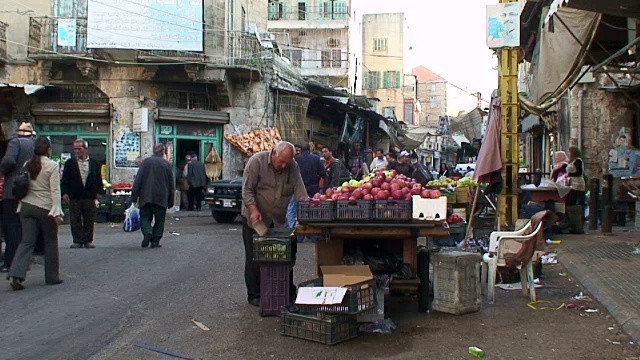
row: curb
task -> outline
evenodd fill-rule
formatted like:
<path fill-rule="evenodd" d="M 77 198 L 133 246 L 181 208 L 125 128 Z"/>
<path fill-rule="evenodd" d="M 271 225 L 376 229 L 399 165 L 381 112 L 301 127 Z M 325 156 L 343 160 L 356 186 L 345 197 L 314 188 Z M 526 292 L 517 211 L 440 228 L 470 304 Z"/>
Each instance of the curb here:
<path fill-rule="evenodd" d="M 636 311 L 630 310 L 621 304 L 616 299 L 615 294 L 605 288 L 598 287 L 590 277 L 579 269 L 573 262 L 572 256 L 569 255 L 564 262 L 560 256 L 559 259 L 560 262 L 580 283 L 595 299 L 601 303 L 629 336 L 635 344 L 640 344 L 640 315 Z"/>

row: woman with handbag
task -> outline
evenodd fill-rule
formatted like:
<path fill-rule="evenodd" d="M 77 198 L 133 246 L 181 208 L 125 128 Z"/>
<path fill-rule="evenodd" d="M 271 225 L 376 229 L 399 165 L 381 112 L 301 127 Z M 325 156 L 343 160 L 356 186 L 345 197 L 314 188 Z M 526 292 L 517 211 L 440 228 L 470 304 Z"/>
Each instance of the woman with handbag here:
<path fill-rule="evenodd" d="M 21 200 L 19 208 L 23 236 L 9 271 L 8 278 L 11 287 L 15 290 L 24 290 L 23 282 L 30 264 L 33 251 L 38 239 L 39 234 L 42 233 L 45 241 L 45 281 L 47 285 L 55 285 L 64 282 L 59 277 L 58 230 L 58 226 L 62 223 L 63 215 L 61 204 L 60 179 L 59 164 L 49 158 L 51 154 L 51 146 L 49 140 L 45 137 L 40 137 L 35 141 L 33 157 L 26 166 L 29 182 L 27 195 Z"/>

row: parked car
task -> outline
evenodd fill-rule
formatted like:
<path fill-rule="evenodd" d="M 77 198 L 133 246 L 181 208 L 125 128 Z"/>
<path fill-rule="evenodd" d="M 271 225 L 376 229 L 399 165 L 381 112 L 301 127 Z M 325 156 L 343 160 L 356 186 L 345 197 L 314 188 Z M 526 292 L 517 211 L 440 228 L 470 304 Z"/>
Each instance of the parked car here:
<path fill-rule="evenodd" d="M 242 178 L 235 178 L 233 179 L 226 179 L 210 182 L 205 192 L 205 200 L 209 205 L 213 218 L 219 223 L 233 223 L 239 214 L 240 214 L 242 206 Z"/>
<path fill-rule="evenodd" d="M 476 164 L 474 163 L 470 163 L 472 164 L 457 164 L 454 172 L 458 172 L 463 176 L 468 172 L 468 168 L 471 168 L 472 171 L 475 171 Z"/>

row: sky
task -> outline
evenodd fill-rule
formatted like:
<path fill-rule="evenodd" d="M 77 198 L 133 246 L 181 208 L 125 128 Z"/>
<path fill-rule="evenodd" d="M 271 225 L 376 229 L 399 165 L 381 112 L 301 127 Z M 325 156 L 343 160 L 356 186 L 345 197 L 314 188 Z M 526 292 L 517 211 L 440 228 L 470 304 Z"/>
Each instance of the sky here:
<path fill-rule="evenodd" d="M 422 65 L 446 79 L 451 83 L 472 93 L 481 92 L 483 99 L 489 101 L 491 93 L 497 87 L 498 81 L 497 71 L 493 69 L 497 66 L 497 59 L 486 45 L 486 5 L 499 4 L 498 0 L 376 0 L 352 0 L 352 9 L 363 14 L 404 12 L 409 27 L 410 44 L 413 48 L 406 57 L 405 63 L 411 68 Z"/>

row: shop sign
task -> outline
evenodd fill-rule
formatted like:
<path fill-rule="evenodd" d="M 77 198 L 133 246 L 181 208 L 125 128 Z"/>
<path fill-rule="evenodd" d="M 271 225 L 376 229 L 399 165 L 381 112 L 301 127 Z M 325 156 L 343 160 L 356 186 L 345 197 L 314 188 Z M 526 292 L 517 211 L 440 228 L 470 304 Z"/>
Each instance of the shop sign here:
<path fill-rule="evenodd" d="M 170 125 L 161 125 L 160 128 L 160 134 L 163 135 L 171 135 L 172 133 L 173 127 Z"/>
<path fill-rule="evenodd" d="M 133 114 L 133 132 L 147 132 L 149 125 L 149 108 L 140 108 L 138 109 L 134 109 Z"/>

